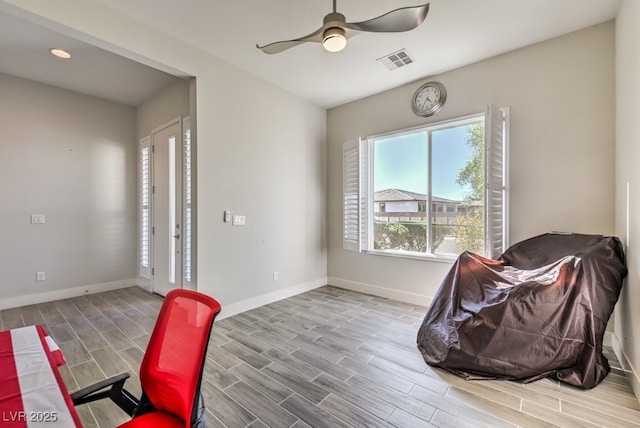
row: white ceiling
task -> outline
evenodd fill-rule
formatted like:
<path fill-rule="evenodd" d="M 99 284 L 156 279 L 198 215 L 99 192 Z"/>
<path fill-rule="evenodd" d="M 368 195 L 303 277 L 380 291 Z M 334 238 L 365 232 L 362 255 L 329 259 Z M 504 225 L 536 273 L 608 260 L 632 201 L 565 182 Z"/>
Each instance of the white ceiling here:
<path fill-rule="evenodd" d="M 128 105 L 137 106 L 171 82 L 175 77 L 106 51 L 4 13 L 0 14 L 0 72 L 90 95 Z M 72 60 L 63 60 L 50 55 L 49 48 L 62 47 L 73 54 Z"/>
<path fill-rule="evenodd" d="M 225 60 L 317 105 L 329 108 L 407 83 L 615 18 L 620 0 L 431 0 L 430 12 L 423 24 L 413 31 L 393 34 L 363 34 L 353 38 L 342 52 L 332 54 L 324 51 L 320 44 L 305 44 L 275 55 L 268 55 L 256 49 L 255 45 L 301 37 L 319 28 L 323 17 L 332 10 L 332 0 L 103 0 L 98 0 L 110 7 Z M 48 49 L 59 35 L 0 13 L 0 56 L 10 52 L 12 60 L 0 62 L 0 72 L 23 77 L 135 105 L 169 82 L 167 75 L 80 42 L 61 40 L 75 52 L 74 60 L 65 62 L 34 52 L 38 49 Z M 337 9 L 346 16 L 348 22 L 367 20 L 397 8 L 417 5 L 427 0 L 337 0 Z M 408 66 L 390 71 L 375 60 L 404 47 L 416 61 Z"/>

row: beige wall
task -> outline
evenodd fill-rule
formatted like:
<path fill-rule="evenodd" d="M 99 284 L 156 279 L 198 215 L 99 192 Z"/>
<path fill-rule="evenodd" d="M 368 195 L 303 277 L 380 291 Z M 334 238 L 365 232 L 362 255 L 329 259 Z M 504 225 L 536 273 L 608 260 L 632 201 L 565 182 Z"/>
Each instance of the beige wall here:
<path fill-rule="evenodd" d="M 615 188 L 616 202 L 616 232 L 626 245 L 629 274 L 616 309 L 614 339 L 614 348 L 627 369 L 632 370 L 630 374 L 635 394 L 640 398 L 640 253 L 637 248 L 640 243 L 640 176 L 638 169 L 640 157 L 640 3 L 634 0 L 623 0 L 616 22 L 616 180 Z"/>
<path fill-rule="evenodd" d="M 2 136 L 0 140 L 0 181 L 2 238 L 0 242 L 0 307 L 9 307 L 66 296 L 71 288 L 72 294 L 84 291 L 84 287 L 94 290 L 130 283 L 136 278 L 135 249 L 136 223 L 136 145 L 135 110 L 130 107 L 6 75 L 0 75 L 0 115 L 2 122 Z M 30 223 L 30 214 L 45 214 L 45 224 L 34 225 Z M 36 282 L 36 271 L 45 271 L 45 282 Z"/>
<path fill-rule="evenodd" d="M 224 316 L 326 284 L 326 111 L 277 88 L 252 75 L 150 27 L 118 13 L 96 0 L 61 0 L 53 2 L 14 0 L 0 0 L 0 8 L 145 63 L 196 78 L 195 93 L 197 120 L 198 278 L 198 289 L 221 300 Z M 221 221 L 224 209 L 246 216 L 246 226 L 232 226 Z M 279 271 L 279 281 L 272 281 L 272 271 Z"/>
<path fill-rule="evenodd" d="M 448 93 L 447 103 L 438 115 L 428 119 L 417 118 L 411 111 L 410 100 L 415 89 L 429 78 L 335 108 L 328 111 L 329 243 L 329 270 L 330 283 L 414 302 L 428 303 L 449 268 L 449 263 L 361 254 L 342 250 L 342 144 L 357 138 L 481 112 L 487 103 L 510 107 L 510 237 L 512 243 L 552 230 L 602 234 L 614 234 L 614 23 L 610 22 L 432 77 L 445 85 Z"/>
<path fill-rule="evenodd" d="M 200 288 L 237 305 L 227 309 L 236 311 L 297 291 L 326 284 L 326 247 L 325 204 L 326 112 L 249 75 L 238 76 L 238 71 L 228 67 L 218 69 L 214 79 L 203 79 L 197 75 L 198 105 L 198 284 Z M 234 214 L 246 216 L 246 226 L 235 226 L 222 222 L 223 210 L 229 210 Z M 273 270 L 279 272 L 279 281 L 272 281 Z"/>
<path fill-rule="evenodd" d="M 177 79 L 172 83 L 137 108 L 137 132 L 138 140 L 146 136 L 151 135 L 152 131 L 179 117 L 185 117 L 190 115 L 190 81 L 185 79 Z"/>

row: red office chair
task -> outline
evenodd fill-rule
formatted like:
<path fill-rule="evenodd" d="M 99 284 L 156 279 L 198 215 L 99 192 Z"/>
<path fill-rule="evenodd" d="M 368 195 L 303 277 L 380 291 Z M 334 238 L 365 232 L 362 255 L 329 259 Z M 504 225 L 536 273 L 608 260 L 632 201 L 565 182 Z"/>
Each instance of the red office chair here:
<path fill-rule="evenodd" d="M 164 300 L 140 368 L 140 378 L 143 394 L 139 400 L 123 387 L 129 373 L 122 374 L 75 392 L 72 397 L 75 406 L 105 398 L 109 398 L 133 418 L 120 426 L 125 428 L 144 427 L 179 427 L 183 428 L 204 427 L 204 406 L 200 392 L 200 387 L 204 363 L 210 334 L 214 320 L 221 308 L 216 300 L 199 292 L 177 289 L 169 292 Z"/>

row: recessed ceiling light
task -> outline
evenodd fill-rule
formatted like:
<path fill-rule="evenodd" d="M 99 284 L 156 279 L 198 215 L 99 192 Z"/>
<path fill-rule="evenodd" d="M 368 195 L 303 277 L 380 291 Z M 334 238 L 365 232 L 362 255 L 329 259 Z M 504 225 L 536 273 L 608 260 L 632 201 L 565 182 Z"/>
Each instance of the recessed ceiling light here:
<path fill-rule="evenodd" d="M 64 50 L 55 48 L 51 48 L 53 49 L 50 49 L 51 54 L 59 58 L 65 59 L 69 59 L 71 58 L 71 54 Z"/>

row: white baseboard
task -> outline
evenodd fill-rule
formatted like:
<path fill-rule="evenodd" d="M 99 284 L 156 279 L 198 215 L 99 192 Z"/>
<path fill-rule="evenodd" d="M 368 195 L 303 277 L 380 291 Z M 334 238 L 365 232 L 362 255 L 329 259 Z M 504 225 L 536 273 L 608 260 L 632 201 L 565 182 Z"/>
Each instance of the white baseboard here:
<path fill-rule="evenodd" d="M 296 285 L 248 299 L 228 305 L 223 304 L 221 312 L 217 319 L 222 319 L 281 300 L 290 297 L 327 285 L 327 278 L 320 278 L 309 282 Z"/>
<path fill-rule="evenodd" d="M 135 285 L 151 293 L 153 292 L 151 282 L 149 279 L 143 278 L 138 278 Z"/>
<path fill-rule="evenodd" d="M 430 306 L 433 296 L 422 295 L 393 289 L 386 288 L 369 284 L 346 280 L 329 276 L 327 284 L 350 290 L 387 298 L 394 300 L 426 307 Z"/>
<path fill-rule="evenodd" d="M 85 295 L 125 288 L 138 285 L 136 279 L 121 280 L 82 286 L 26 295 L 4 298 L 0 300 L 0 310 L 42 303 Z"/>
<path fill-rule="evenodd" d="M 631 384 L 632 389 L 635 395 L 640 403 L 640 373 L 631 363 L 627 357 L 625 353 L 621 343 L 615 334 L 612 334 L 612 346 L 614 351 L 620 362 L 625 373 L 627 378 Z"/>

